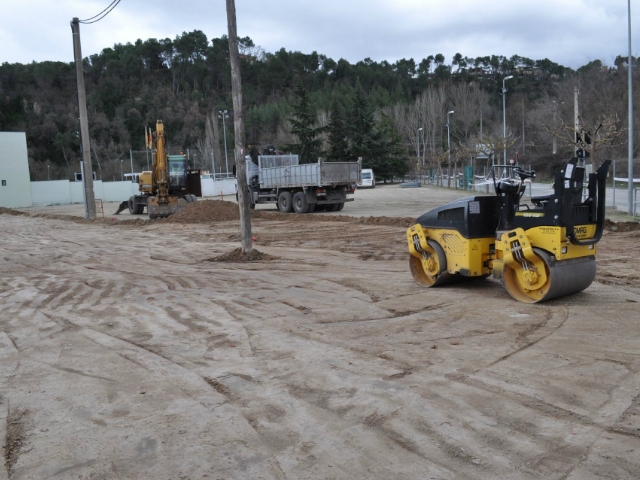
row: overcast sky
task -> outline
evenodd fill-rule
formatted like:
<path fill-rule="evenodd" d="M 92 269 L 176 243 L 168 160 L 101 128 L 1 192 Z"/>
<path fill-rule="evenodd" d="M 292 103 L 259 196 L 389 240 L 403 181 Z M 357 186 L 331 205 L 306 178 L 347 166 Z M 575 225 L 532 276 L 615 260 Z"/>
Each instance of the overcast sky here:
<path fill-rule="evenodd" d="M 621 0 L 343 0 L 236 0 L 238 33 L 252 38 L 255 44 L 272 53 L 281 48 L 309 53 L 315 50 L 336 60 L 344 58 L 353 63 L 368 57 L 376 61 L 412 58 L 418 63 L 427 56 L 443 53 L 448 65 L 456 52 L 469 57 L 497 54 L 509 57 L 516 54 L 536 60 L 546 58 L 565 66 L 577 68 L 596 58 L 611 66 L 616 55 L 626 55 L 628 51 L 627 24 L 627 1 Z M 133 42 L 139 38 L 174 38 L 179 34 L 197 29 L 204 31 L 209 39 L 226 34 L 226 13 L 224 0 L 123 0 L 105 19 L 90 25 L 81 25 L 82 51 L 85 57 L 117 43 Z M 19 63 L 49 60 L 71 62 L 73 58 L 70 20 L 74 17 L 85 19 L 99 14 L 112 0 L 4 0 L 0 21 L 0 62 Z M 636 45 L 640 37 L 640 2 L 632 2 L 633 54 L 637 55 Z"/>

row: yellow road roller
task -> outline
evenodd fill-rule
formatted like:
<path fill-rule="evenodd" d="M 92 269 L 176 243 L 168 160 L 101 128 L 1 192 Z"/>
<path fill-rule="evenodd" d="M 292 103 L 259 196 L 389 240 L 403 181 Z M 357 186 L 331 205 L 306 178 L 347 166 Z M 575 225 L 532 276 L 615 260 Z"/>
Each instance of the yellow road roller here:
<path fill-rule="evenodd" d="M 525 170 L 517 166 L 498 166 L 509 173 L 504 179 L 494 180 L 495 196 L 476 196 L 457 200 L 423 214 L 407 231 L 411 274 L 420 285 L 435 287 L 456 282 L 484 279 L 491 275 L 500 281 L 514 299 L 527 303 L 535 303 L 579 292 L 585 289 L 593 282 L 596 272 L 596 245 L 602 236 L 605 218 L 606 180 L 611 161 L 607 160 L 595 172 L 589 174 L 586 190 L 584 160 L 574 157 L 555 176 L 553 194 L 531 198 L 529 202 L 521 202 L 526 188 L 525 179 L 535 178 L 535 172 Z"/>

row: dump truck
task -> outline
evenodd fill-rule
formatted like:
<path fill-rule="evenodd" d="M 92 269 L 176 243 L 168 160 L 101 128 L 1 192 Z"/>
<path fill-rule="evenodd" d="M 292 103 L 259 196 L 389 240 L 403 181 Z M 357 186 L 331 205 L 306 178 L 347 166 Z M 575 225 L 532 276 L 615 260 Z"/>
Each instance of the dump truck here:
<path fill-rule="evenodd" d="M 152 171 L 142 171 L 138 176 L 139 194 L 131 196 L 128 201 L 122 201 L 115 214 L 118 214 L 128 208 L 131 214 L 142 214 L 146 206 L 150 219 L 167 217 L 181 210 L 188 204 L 196 201 L 201 195 L 200 171 L 188 169 L 188 159 L 184 154 L 174 155 L 167 155 L 165 149 L 165 134 L 162 120 L 158 120 L 156 125 L 155 140 L 155 150 L 153 156 Z"/>
<path fill-rule="evenodd" d="M 341 211 L 346 203 L 354 200 L 347 196 L 354 193 L 357 183 L 361 181 L 362 162 L 326 162 L 320 159 L 317 163 L 300 164 L 298 155 L 255 155 L 246 157 L 246 172 L 250 203 L 250 208 L 254 209 L 256 204 L 275 203 L 281 212 L 310 213 L 316 210 Z"/>

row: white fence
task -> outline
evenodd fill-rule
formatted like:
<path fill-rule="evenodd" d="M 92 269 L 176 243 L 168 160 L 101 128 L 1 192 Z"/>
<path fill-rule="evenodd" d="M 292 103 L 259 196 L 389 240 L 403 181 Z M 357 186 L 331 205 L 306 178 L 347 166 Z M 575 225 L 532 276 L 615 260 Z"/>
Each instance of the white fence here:
<path fill-rule="evenodd" d="M 84 202 L 83 182 L 71 182 L 67 180 L 58 180 L 56 181 L 43 181 L 31 182 L 32 205 L 36 206 L 49 205 L 63 205 Z M 131 196 L 138 193 L 138 184 L 129 181 L 111 182 L 98 181 L 93 181 L 95 198 L 100 199 L 104 202 L 120 202 L 126 200 Z M 236 190 L 236 178 L 215 181 L 210 178 L 201 179 L 203 197 L 228 196 L 235 196 Z"/>
<path fill-rule="evenodd" d="M 57 181 L 45 181 L 31 182 L 32 198 L 32 203 L 34 206 L 45 205 L 60 205 L 76 203 L 83 203 L 84 199 L 84 191 L 83 182 L 71 182 L 67 180 L 59 180 Z M 138 192 L 138 185 L 134 183 L 126 181 L 118 182 L 111 182 L 93 181 L 95 198 L 103 200 L 105 202 L 119 202 L 127 199 L 132 195 Z"/>

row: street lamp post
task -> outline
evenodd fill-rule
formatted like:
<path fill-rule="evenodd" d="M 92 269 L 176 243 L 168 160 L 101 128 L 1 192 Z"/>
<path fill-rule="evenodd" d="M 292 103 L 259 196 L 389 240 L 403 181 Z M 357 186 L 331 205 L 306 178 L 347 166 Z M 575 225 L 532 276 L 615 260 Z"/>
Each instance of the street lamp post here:
<path fill-rule="evenodd" d="M 223 135 L 224 139 L 225 155 L 226 170 L 227 176 L 229 171 L 228 164 L 228 157 L 227 150 L 226 135 L 225 118 L 228 118 L 227 111 L 228 110 L 222 110 L 224 111 L 219 111 L 219 118 L 222 118 L 223 124 Z"/>
<path fill-rule="evenodd" d="M 48 175 L 48 180 L 50 180 L 50 165 L 47 165 L 47 167 L 48 171 L 47 169 Z"/>
<path fill-rule="evenodd" d="M 121 180 L 124 181 L 123 170 L 123 160 L 121 160 Z"/>
<path fill-rule="evenodd" d="M 628 213 L 630 216 L 634 212 L 633 205 L 633 122 L 633 97 L 632 76 L 633 62 L 631 40 L 631 19 L 630 0 L 628 0 L 628 108 L 629 112 L 628 119 Z M 614 188 L 615 186 L 615 178 L 614 180 Z"/>
<path fill-rule="evenodd" d="M 446 125 L 447 129 L 448 151 L 448 187 L 450 187 L 451 172 L 450 155 L 450 120 L 449 116 L 455 112 L 450 110 L 447 114 L 447 121 Z"/>
<path fill-rule="evenodd" d="M 505 166 L 507 162 L 506 155 L 506 92 L 506 88 L 505 84 L 506 80 L 512 79 L 513 77 L 511 74 L 503 79 L 503 86 L 502 90 L 503 100 L 503 142 L 504 162 Z"/>
<path fill-rule="evenodd" d="M 418 163 L 420 163 L 420 134 L 423 130 L 423 128 L 421 126 L 417 131 L 417 151 Z"/>

